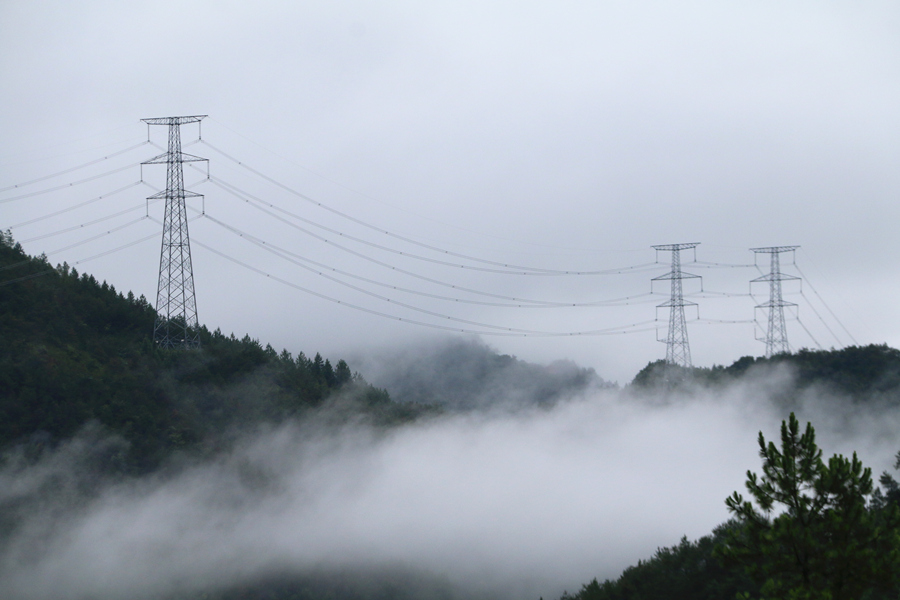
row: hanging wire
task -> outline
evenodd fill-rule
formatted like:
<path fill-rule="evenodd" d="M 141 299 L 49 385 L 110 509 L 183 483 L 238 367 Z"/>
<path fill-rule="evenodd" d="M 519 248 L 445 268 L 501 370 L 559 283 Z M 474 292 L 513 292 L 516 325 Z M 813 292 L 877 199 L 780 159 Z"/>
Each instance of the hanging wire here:
<path fill-rule="evenodd" d="M 824 348 L 817 340 L 810 331 L 800 319 L 798 314 L 796 318 L 797 321 L 812 340 L 820 350 L 824 350 Z"/>
<path fill-rule="evenodd" d="M 852 340 L 855 345 L 859 345 L 857 341 L 847 328 L 843 324 L 837 316 L 813 286 L 806 275 L 800 270 L 798 266 L 794 263 L 794 267 L 817 297 L 829 313 L 848 336 Z"/>
<path fill-rule="evenodd" d="M 399 240 L 443 254 L 476 262 L 514 270 L 516 275 L 520 271 L 526 271 L 532 274 L 559 275 L 596 275 L 613 274 L 626 270 L 641 268 L 643 266 L 628 267 L 621 269 L 594 271 L 559 270 L 517 265 L 484 259 L 434 246 L 394 233 L 351 216 L 314 199 L 293 189 L 262 173 L 203 140 L 202 143 L 231 161 L 261 178 L 286 191 L 329 212 L 369 229 Z M 476 267 L 464 267 L 472 270 Z"/>
<path fill-rule="evenodd" d="M 55 236 L 80 229 L 121 216 L 128 213 L 144 208 L 144 203 L 125 209 L 116 213 L 99 218 L 82 224 L 70 227 L 33 237 L 22 241 L 23 244 L 30 243 L 39 240 Z"/>
<path fill-rule="evenodd" d="M 3 199 L 0 199 L 0 203 L 4 203 L 44 194 L 65 189 L 91 181 L 99 179 L 139 166 L 142 163 L 134 163 L 129 165 L 115 169 L 93 176 L 65 184 L 28 193 Z"/>
<path fill-rule="evenodd" d="M 45 255 L 53 255 L 90 242 L 101 238 L 131 226 L 135 224 L 148 219 L 147 215 L 106 231 L 86 239 L 63 247 L 47 253 Z"/>
<path fill-rule="evenodd" d="M 160 233 L 158 231 L 151 234 L 109 250 L 78 260 L 73 263 L 73 266 L 94 260 L 94 259 L 109 255 L 122 250 L 159 237 Z"/>
<path fill-rule="evenodd" d="M 685 264 L 685 267 L 689 265 L 693 268 L 752 268 L 756 266 L 755 264 L 733 264 L 712 262 L 695 260 Z"/>
<path fill-rule="evenodd" d="M 55 272 L 53 269 L 48 269 L 34 273 L 14 279 L 0 282 L 0 287 L 29 280 L 48 275 Z"/>
<path fill-rule="evenodd" d="M 443 226 L 475 234 L 479 236 L 509 242 L 542 248 L 546 248 L 568 252 L 591 253 L 597 253 L 596 249 L 565 247 L 528 241 L 517 240 L 491 234 L 444 222 L 438 220 L 395 205 L 376 197 L 360 191 L 296 162 L 272 150 L 235 130 L 212 116 L 208 116 L 207 119 L 285 162 L 321 179 L 363 198 L 377 202 L 422 219 L 437 223 Z"/>
<path fill-rule="evenodd" d="M 282 284 L 328 301 L 392 320 L 409 323 L 440 330 L 485 335 L 515 337 L 568 337 L 610 335 L 651 331 L 656 328 L 636 329 L 655 321 L 647 321 L 619 327 L 598 330 L 578 332 L 546 332 L 523 330 L 465 321 L 436 313 L 431 314 L 440 318 L 461 322 L 479 327 L 494 328 L 500 331 L 467 329 L 462 327 L 448 326 L 400 317 L 372 309 L 356 304 L 340 300 L 293 283 L 245 263 L 211 247 L 199 241 L 194 240 L 197 245 L 227 260 Z M 399 306 L 405 306 L 395 302 Z"/>
<path fill-rule="evenodd" d="M 108 198 L 131 188 L 139 185 L 144 182 L 138 181 L 120 188 L 72 206 L 38 217 L 9 226 L 8 229 L 12 230 L 36 223 L 85 206 L 103 199 Z"/>
<path fill-rule="evenodd" d="M 505 303 L 481 301 L 447 296 L 424 292 L 382 282 L 350 273 L 310 259 L 265 241 L 207 214 L 207 218 L 214 223 L 247 241 L 296 265 L 321 275 L 322 273 L 296 262 L 298 260 L 353 279 L 407 293 L 452 302 L 488 306 L 512 308 L 556 308 L 589 307 L 624 305 L 634 304 L 637 299 L 646 298 L 655 294 L 643 294 L 608 300 L 583 303 L 539 301 L 506 298 L 520 303 Z M 457 285 L 452 287 L 460 289 Z"/>
<path fill-rule="evenodd" d="M 585 272 L 576 272 L 548 271 L 541 272 L 531 271 L 512 271 L 467 265 L 445 261 L 403 251 L 388 247 L 353 236 L 319 224 L 265 201 L 242 190 L 216 177 L 209 177 L 212 183 L 256 209 L 314 238 L 342 249 L 348 252 L 354 252 L 343 246 L 329 239 L 314 233 L 271 212 L 259 204 L 265 205 L 277 211 L 288 215 L 293 218 L 343 238 L 400 256 L 413 259 L 458 269 L 508 275 L 539 276 L 622 274 L 628 272 L 641 272 L 657 265 L 658 263 L 648 263 L 616 270 Z"/>
<path fill-rule="evenodd" d="M 143 141 L 139 143 L 122 150 L 110 154 L 64 170 L 14 185 L 8 186 L 4 188 L 0 188 L 1 193 L 14 189 L 18 189 L 36 183 L 76 171 L 83 168 L 102 162 L 114 157 L 121 155 L 148 144 L 148 141 Z"/>
<path fill-rule="evenodd" d="M 839 346 L 843 347 L 844 345 L 827 323 L 815 307 L 809 300 L 807 296 L 801 291 L 801 295 L 807 302 L 810 308 L 819 319 L 832 336 L 834 337 L 837 342 Z"/>

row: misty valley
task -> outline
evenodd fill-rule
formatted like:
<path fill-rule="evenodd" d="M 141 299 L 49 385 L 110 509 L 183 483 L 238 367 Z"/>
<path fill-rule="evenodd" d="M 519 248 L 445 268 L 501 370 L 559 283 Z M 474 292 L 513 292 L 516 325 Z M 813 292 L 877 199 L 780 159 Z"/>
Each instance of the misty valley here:
<path fill-rule="evenodd" d="M 0 341 L 0 599 L 312 600 L 439 599 L 621 600 L 757 598 L 886 599 L 900 596 L 900 351 L 882 344 L 744 358 L 726 366 L 682 368 L 654 360 L 622 386 L 570 361 L 538 365 L 496 352 L 477 339 L 449 337 L 338 358 L 278 350 L 253 338 L 199 327 L 200 350 L 162 351 L 150 339 L 156 314 L 149 302 L 69 267 L 26 255 L 8 233 L 0 238 Z"/>

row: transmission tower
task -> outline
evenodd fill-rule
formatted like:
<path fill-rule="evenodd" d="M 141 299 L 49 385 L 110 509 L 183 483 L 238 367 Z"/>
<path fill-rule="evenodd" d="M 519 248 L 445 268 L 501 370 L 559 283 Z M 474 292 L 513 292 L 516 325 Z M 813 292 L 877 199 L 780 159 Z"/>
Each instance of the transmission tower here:
<path fill-rule="evenodd" d="M 154 341 L 160 348 L 179 348 L 188 349 L 199 348 L 200 344 L 186 209 L 185 197 L 202 197 L 202 195 L 184 190 L 183 163 L 208 160 L 181 152 L 180 125 L 190 123 L 198 123 L 207 115 L 142 119 L 147 125 L 168 125 L 168 151 L 141 164 L 167 164 L 167 178 L 165 190 L 151 196 L 147 199 L 165 199 L 165 205 L 156 309 L 157 315 L 154 327 Z"/>
<path fill-rule="evenodd" d="M 782 273 L 780 269 L 780 253 L 793 252 L 800 246 L 779 246 L 773 247 L 752 248 L 751 251 L 757 254 L 770 254 L 770 272 L 751 281 L 751 288 L 753 283 L 769 281 L 769 301 L 756 306 L 757 309 L 762 308 L 768 308 L 768 322 L 765 340 L 766 348 L 766 357 L 770 357 L 776 354 L 790 352 L 787 336 L 784 313 L 784 306 L 796 306 L 796 304 L 784 301 L 782 297 L 782 281 L 789 280 L 797 280 L 801 278 Z"/>
<path fill-rule="evenodd" d="M 692 366 L 684 308 L 686 306 L 697 306 L 694 302 L 685 301 L 683 295 L 682 280 L 686 278 L 699 278 L 699 276 L 685 273 L 681 270 L 680 250 L 696 248 L 700 243 L 684 243 L 680 244 L 658 245 L 651 247 L 658 251 L 668 251 L 672 253 L 672 267 L 669 273 L 652 279 L 652 281 L 671 280 L 671 296 L 669 301 L 662 303 L 658 307 L 670 307 L 670 313 L 668 330 L 666 360 L 668 364 L 688 367 Z"/>

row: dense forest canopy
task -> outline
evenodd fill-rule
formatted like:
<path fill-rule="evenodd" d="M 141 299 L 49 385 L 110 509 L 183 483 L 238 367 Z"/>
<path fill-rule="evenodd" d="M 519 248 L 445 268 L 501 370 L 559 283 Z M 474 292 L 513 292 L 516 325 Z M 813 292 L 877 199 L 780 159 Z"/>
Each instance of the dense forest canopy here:
<path fill-rule="evenodd" d="M 129 441 L 128 466 L 142 472 L 156 467 L 174 451 L 210 449 L 223 442 L 229 429 L 252 422 L 279 422 L 337 399 L 377 421 L 398 423 L 430 410 L 423 406 L 392 402 L 386 391 L 371 386 L 358 374 L 352 373 L 346 362 L 279 352 L 248 335 L 240 338 L 200 326 L 201 351 L 159 351 L 150 339 L 156 313 L 145 298 L 123 293 L 64 264 L 54 268 L 43 257 L 29 258 L 7 233 L 0 240 L 0 268 L 7 277 L 0 281 L 0 410 L 0 448 L 17 442 L 42 445 L 67 438 L 92 421 Z"/>

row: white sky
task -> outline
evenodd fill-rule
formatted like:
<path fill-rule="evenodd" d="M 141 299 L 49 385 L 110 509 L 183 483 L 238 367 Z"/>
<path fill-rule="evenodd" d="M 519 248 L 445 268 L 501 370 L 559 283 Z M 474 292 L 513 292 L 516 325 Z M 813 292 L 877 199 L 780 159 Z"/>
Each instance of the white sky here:
<path fill-rule="evenodd" d="M 717 3 L 713 2 L 460 2 L 3 2 L 0 9 L 0 189 L 65 169 L 146 140 L 145 117 L 204 114 L 203 141 L 184 150 L 210 159 L 212 175 L 316 223 L 405 252 L 438 255 L 341 219 L 254 177 L 213 150 L 217 147 L 299 192 L 372 225 L 448 250 L 490 260 L 557 269 L 595 270 L 653 262 L 653 244 L 700 242 L 698 260 L 734 264 L 753 262 L 749 247 L 800 244 L 796 263 L 852 335 L 848 335 L 821 304 L 814 306 L 837 337 L 815 316 L 812 287 L 786 298 L 800 304 L 800 320 L 825 348 L 853 342 L 900 344 L 896 303 L 900 169 L 900 6 L 890 2 Z M 440 333 L 336 305 L 264 278 L 195 245 L 193 257 L 200 322 L 287 349 L 337 358 L 363 346 L 376 347 Z M 580 302 L 646 293 L 665 266 L 624 276 L 526 277 L 456 270 L 345 242 L 362 254 L 440 281 L 505 296 Z M 437 295 L 475 297 L 391 272 L 309 237 L 236 199 L 188 168 L 188 187 L 204 194 L 207 214 L 298 254 L 376 281 Z M 666 293 L 633 306 L 562 309 L 520 309 L 467 305 L 356 283 L 364 288 L 442 315 L 492 325 L 544 331 L 594 331 L 653 319 Z M 651 330 L 624 336 L 483 338 L 499 350 L 539 363 L 568 357 L 621 384 L 666 351 Z M 57 192 L 8 201 L 19 194 L 60 185 L 151 157 L 160 150 L 145 146 L 83 170 L 0 194 L 0 226 L 4 229 L 95 198 L 139 180 L 139 167 Z M 411 311 L 336 285 L 249 245 L 206 218 L 191 223 L 192 238 L 299 286 L 397 317 L 446 324 L 447 320 Z M 56 216 L 12 229 L 30 253 L 51 252 L 141 217 L 143 209 L 64 234 L 26 241 L 136 206 L 156 190 L 139 186 Z M 79 265 L 79 269 L 156 301 L 159 240 L 150 240 Z M 688 325 L 694 364 L 729 363 L 742 355 L 763 353 L 751 325 L 692 324 Z M 71 264 L 159 231 L 158 224 L 147 220 L 49 257 Z M 753 298 L 695 298 L 705 319 L 744 320 L 753 318 Z M 684 268 L 704 276 L 707 290 L 745 294 L 754 270 Z M 787 323 L 792 346 L 815 346 L 797 321 Z M 163 167 L 147 167 L 145 181 L 163 186 Z M 197 138 L 196 126 L 184 127 L 185 144 Z M 165 129 L 151 131 L 154 143 L 165 144 Z M 659 310 L 661 337 L 668 314 Z M 149 213 L 161 220 L 161 204 Z"/>

